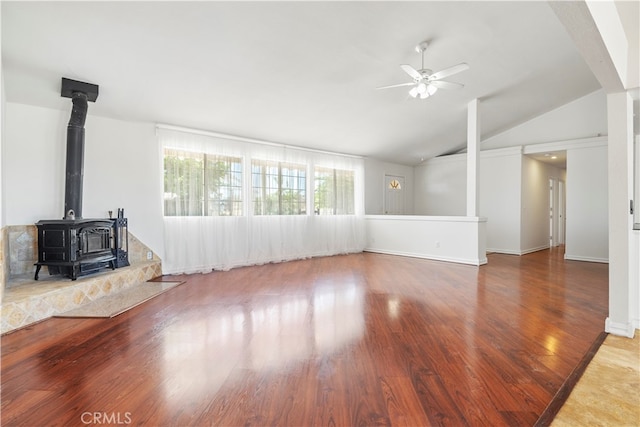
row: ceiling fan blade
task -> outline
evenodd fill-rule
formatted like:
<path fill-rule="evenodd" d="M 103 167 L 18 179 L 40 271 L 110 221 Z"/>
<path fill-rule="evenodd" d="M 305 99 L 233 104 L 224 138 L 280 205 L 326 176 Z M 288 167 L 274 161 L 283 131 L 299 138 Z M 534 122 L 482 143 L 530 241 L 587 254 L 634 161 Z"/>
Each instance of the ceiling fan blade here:
<path fill-rule="evenodd" d="M 429 80 L 432 81 L 441 79 L 458 73 L 469 69 L 469 66 L 465 63 L 461 63 L 435 73 L 429 76 Z"/>
<path fill-rule="evenodd" d="M 393 88 L 398 87 L 415 85 L 415 82 L 411 82 L 409 83 L 405 83 L 393 85 L 386 86 L 380 87 L 375 88 L 376 90 L 383 89 Z"/>
<path fill-rule="evenodd" d="M 456 89 L 464 87 L 464 85 L 459 83 L 443 81 L 437 81 L 439 80 L 435 81 L 430 81 L 429 84 L 438 88 L 445 89 Z"/>
<path fill-rule="evenodd" d="M 403 64 L 399 66 L 410 76 L 417 81 L 419 81 L 423 79 L 423 77 L 419 72 L 409 65 L 405 64 Z"/>

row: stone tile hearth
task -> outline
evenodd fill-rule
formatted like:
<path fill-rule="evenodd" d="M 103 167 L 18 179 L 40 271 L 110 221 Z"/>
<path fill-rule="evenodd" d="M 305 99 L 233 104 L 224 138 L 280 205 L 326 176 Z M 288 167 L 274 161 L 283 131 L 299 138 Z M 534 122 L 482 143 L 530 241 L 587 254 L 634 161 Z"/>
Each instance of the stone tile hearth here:
<path fill-rule="evenodd" d="M 42 275 L 40 280 L 34 281 L 32 276 L 15 278 L 13 285 L 5 290 L 1 311 L 1 333 L 5 333 L 84 305 L 102 297 L 114 294 L 128 288 L 162 275 L 160 261 L 150 261 L 114 270 L 107 270 L 71 281 L 70 279 L 61 279 L 57 276 Z"/>
<path fill-rule="evenodd" d="M 37 249 L 36 226 L 13 226 L 3 228 L 0 233 L 0 274 L 2 278 L 2 303 L 0 315 L 1 321 L 0 333 L 3 334 L 84 305 L 108 295 L 112 295 L 143 282 L 162 275 L 161 260 L 147 247 L 129 233 L 129 256 L 130 266 L 111 270 L 106 269 L 97 273 L 80 277 L 75 281 L 59 276 L 52 276 L 48 274 L 45 267 L 41 273 L 38 281 L 34 281 L 35 263 Z"/>

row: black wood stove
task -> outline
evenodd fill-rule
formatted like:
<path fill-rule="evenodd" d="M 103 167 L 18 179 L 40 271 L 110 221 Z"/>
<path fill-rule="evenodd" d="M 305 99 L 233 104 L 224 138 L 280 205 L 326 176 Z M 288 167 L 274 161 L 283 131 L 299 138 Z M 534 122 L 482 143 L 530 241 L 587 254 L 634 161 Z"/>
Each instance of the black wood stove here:
<path fill-rule="evenodd" d="M 79 275 L 88 274 L 104 268 L 115 268 L 128 265 L 128 235 L 127 220 L 124 216 L 124 210 L 118 209 L 118 218 L 82 219 L 82 190 L 84 151 L 84 127 L 88 106 L 88 101 L 95 102 L 98 95 L 98 86 L 91 84 L 63 78 L 61 96 L 71 98 L 73 103 L 72 113 L 67 129 L 67 144 L 65 194 L 65 215 L 63 219 L 55 220 L 42 220 L 36 223 L 38 231 L 38 261 L 36 265 L 35 279 L 37 281 L 41 267 L 46 265 L 50 274 L 61 274 L 76 280 Z"/>
<path fill-rule="evenodd" d="M 112 235 L 113 221 L 96 219 L 80 219 L 64 220 L 40 220 L 36 225 L 38 229 L 38 261 L 34 278 L 38 280 L 39 271 L 43 265 L 47 266 L 50 274 L 62 274 L 74 280 L 80 275 L 89 273 L 106 267 L 115 268 L 115 256 L 112 250 Z"/>

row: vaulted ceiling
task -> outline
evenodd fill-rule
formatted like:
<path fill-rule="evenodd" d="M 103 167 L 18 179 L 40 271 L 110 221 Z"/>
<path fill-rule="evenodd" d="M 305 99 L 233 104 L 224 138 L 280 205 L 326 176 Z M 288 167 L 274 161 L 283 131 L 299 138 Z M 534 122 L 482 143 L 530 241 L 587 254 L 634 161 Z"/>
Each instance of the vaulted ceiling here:
<path fill-rule="evenodd" d="M 61 76 L 100 85 L 98 102 L 90 105 L 90 113 L 130 121 L 157 122 L 330 151 L 361 155 L 411 165 L 430 157 L 459 150 L 465 146 L 467 103 L 478 97 L 481 102 L 482 137 L 490 136 L 594 91 L 600 86 L 547 2 L 453 2 L 264 2 L 2 2 L 2 61 L 6 101 L 68 110 L 68 100 L 60 97 Z M 440 91 L 426 100 L 412 99 L 405 87 L 377 91 L 376 87 L 411 81 L 398 65 L 421 66 L 415 44 L 428 40 L 424 67 L 437 71 L 465 61 L 471 68 L 448 79 L 465 85 L 462 89 Z"/>

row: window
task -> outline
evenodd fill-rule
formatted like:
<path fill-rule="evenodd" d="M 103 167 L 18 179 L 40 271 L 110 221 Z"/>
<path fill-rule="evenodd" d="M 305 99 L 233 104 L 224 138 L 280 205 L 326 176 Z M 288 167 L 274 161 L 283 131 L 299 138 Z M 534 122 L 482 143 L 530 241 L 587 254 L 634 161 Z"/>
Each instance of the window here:
<path fill-rule="evenodd" d="M 354 179 L 354 172 L 350 170 L 345 170 L 317 167 L 316 166 L 315 171 L 314 210 L 317 215 L 353 215 L 355 212 Z"/>
<path fill-rule="evenodd" d="M 389 186 L 388 186 L 390 190 L 400 190 L 402 189 L 402 185 L 401 184 L 397 179 L 394 179 L 389 182 Z"/>
<path fill-rule="evenodd" d="M 164 149 L 164 216 L 233 216 L 242 215 L 242 159 L 240 158 L 185 151 L 168 148 Z"/>
<path fill-rule="evenodd" d="M 252 160 L 253 215 L 306 215 L 306 166 L 302 165 L 271 161 Z"/>
<path fill-rule="evenodd" d="M 190 273 L 229 269 L 237 266 L 301 258 L 323 254 L 327 255 L 362 251 L 365 246 L 366 235 L 364 213 L 364 162 L 362 158 L 304 149 L 196 130 L 182 129 L 159 125 L 157 131 L 160 155 L 165 167 L 160 167 L 164 189 L 163 205 L 165 210 L 163 225 L 164 244 L 163 271 L 170 273 Z M 326 167 L 326 178 L 318 181 L 319 188 L 315 191 L 315 165 Z M 321 205 L 323 216 L 314 216 L 314 192 L 325 197 L 316 204 L 319 214 Z M 349 211 L 354 215 L 334 215 Z"/>

